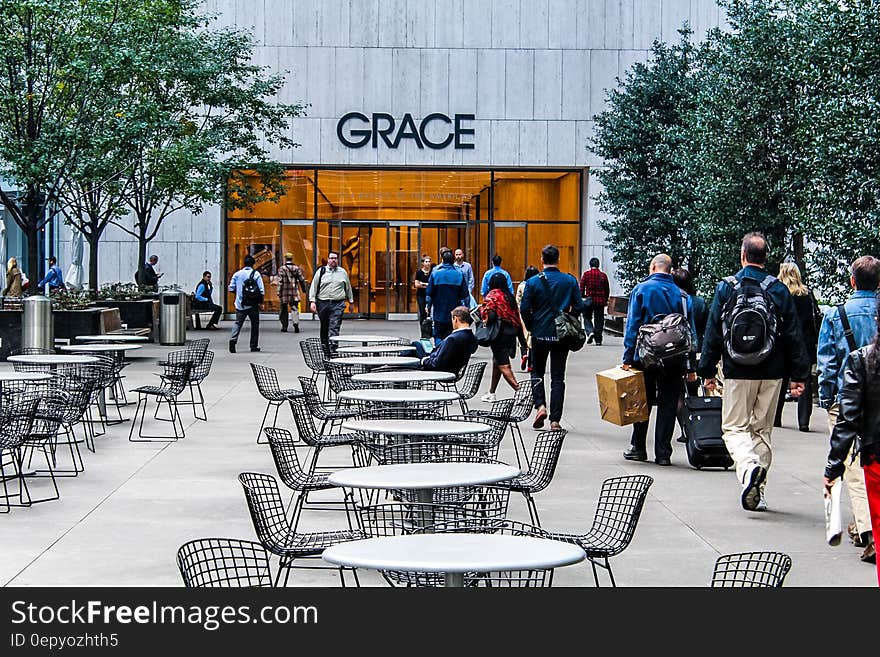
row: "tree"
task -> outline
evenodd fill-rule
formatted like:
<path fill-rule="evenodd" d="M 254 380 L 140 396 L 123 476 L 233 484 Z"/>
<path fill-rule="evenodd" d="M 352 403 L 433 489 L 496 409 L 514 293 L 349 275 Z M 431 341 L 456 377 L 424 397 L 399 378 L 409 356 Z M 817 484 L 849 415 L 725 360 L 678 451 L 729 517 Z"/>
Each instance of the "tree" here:
<path fill-rule="evenodd" d="M 78 155 L 78 141 L 89 128 L 90 105 L 102 97 L 96 81 L 105 46 L 119 17 L 119 3 L 114 0 L 0 0 L 0 56 L 5 64 L 0 75 L 0 172 L 18 191 L 0 188 L 0 200 L 27 238 L 27 265 L 33 278 L 43 274 L 43 264 L 39 259 L 39 233 L 51 217 L 58 202 L 58 193 Z"/>
<path fill-rule="evenodd" d="M 618 88 L 608 91 L 609 109 L 595 116 L 596 130 L 591 149 L 604 158 L 607 166 L 596 174 L 604 187 L 598 198 L 599 206 L 613 218 L 599 222 L 613 250 L 619 278 L 624 285 L 631 286 L 643 278 L 652 257 L 661 252 L 669 253 L 677 264 L 688 265 L 696 276 L 700 270 L 701 240 L 694 219 L 695 196 L 685 170 L 689 136 L 686 120 L 692 110 L 697 92 L 694 74 L 699 51 L 691 41 L 692 31 L 686 26 L 679 31 L 681 41 L 672 47 L 655 40 L 650 62 L 635 64 Z"/>
<path fill-rule="evenodd" d="M 303 107 L 270 102 L 283 83 L 283 76 L 265 74 L 264 70 L 250 62 L 254 43 L 249 34 L 231 29 L 211 29 L 212 17 L 198 14 L 195 0 L 153 0 L 137 6 L 127 20 L 128 42 L 138 45 L 129 51 L 128 80 L 123 91 L 125 106 L 120 108 L 116 134 L 133 150 L 132 165 L 128 173 L 126 202 L 132 211 L 133 222 L 116 218 L 111 221 L 138 240 L 138 274 L 142 281 L 147 244 L 155 237 L 164 220 L 182 208 L 198 214 L 206 203 L 225 201 L 232 208 L 246 207 L 264 200 L 277 200 L 284 192 L 282 166 L 269 160 L 265 145 L 296 146 L 288 136 L 288 118 L 300 114 Z"/>

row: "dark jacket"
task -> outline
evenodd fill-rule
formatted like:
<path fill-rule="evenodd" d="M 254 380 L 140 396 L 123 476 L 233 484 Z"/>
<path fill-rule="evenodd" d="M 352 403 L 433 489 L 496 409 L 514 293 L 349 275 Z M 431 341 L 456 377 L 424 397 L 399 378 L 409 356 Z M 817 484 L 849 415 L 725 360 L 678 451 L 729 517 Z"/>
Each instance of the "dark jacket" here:
<path fill-rule="evenodd" d="M 650 275 L 633 289 L 630 295 L 624 339 L 624 351 L 622 363 L 632 365 L 639 362 L 636 346 L 639 329 L 646 324 L 652 323 L 656 317 L 674 313 L 682 314 L 686 311 L 694 344 L 696 333 L 692 298 L 680 289 L 675 283 L 671 274 L 663 272 L 658 272 Z M 693 368 L 693 361 L 689 366 Z"/>
<path fill-rule="evenodd" d="M 454 331 L 437 345 L 432 352 L 421 360 L 421 369 L 432 371 L 443 371 L 456 373 L 468 364 L 471 355 L 476 351 L 478 346 L 473 331 L 469 329 Z"/>
<path fill-rule="evenodd" d="M 717 371 L 717 363 L 722 360 L 723 377 L 733 379 L 757 380 L 788 379 L 794 382 L 804 382 L 810 373 L 810 360 L 806 352 L 792 296 L 785 285 L 777 281 L 766 290 L 775 307 L 777 322 L 777 338 L 773 349 L 763 363 L 751 366 L 735 363 L 724 353 L 722 319 L 723 310 L 733 291 L 732 286 L 722 280 L 717 285 L 706 328 L 697 374 L 703 378 L 715 378 Z M 740 280 L 746 276 L 760 283 L 769 274 L 760 267 L 749 265 L 735 274 L 735 279 Z"/>
<path fill-rule="evenodd" d="M 560 272 L 558 268 L 547 266 L 541 275 L 531 277 L 526 281 L 520 307 L 520 314 L 526 328 L 530 331 L 533 338 L 550 341 L 556 341 L 555 317 L 561 312 L 569 309 L 575 315 L 582 314 L 585 308 L 580 292 L 577 279 L 570 274 Z"/>
<path fill-rule="evenodd" d="M 812 364 L 816 364 L 816 354 L 818 337 L 816 323 L 816 314 L 817 308 L 816 303 L 811 293 L 804 295 L 792 296 L 801 329 L 806 350 Z"/>
<path fill-rule="evenodd" d="M 451 324 L 451 312 L 456 306 L 469 306 L 469 292 L 464 275 L 452 264 L 441 264 L 434 268 L 430 276 L 426 290 L 426 305 L 431 311 L 431 316 L 434 321 L 440 323 Z"/>
<path fill-rule="evenodd" d="M 696 332 L 696 341 L 695 350 L 698 354 L 701 350 L 709 313 L 709 307 L 704 298 L 700 296 L 692 296 L 693 312 L 693 321 Z"/>
<path fill-rule="evenodd" d="M 844 385 L 840 397 L 838 418 L 831 437 L 831 445 L 824 476 L 832 480 L 842 475 L 845 468 L 845 461 L 852 446 L 856 443 L 855 453 L 860 453 L 863 466 L 867 462 L 876 462 L 880 457 L 880 373 L 869 359 L 874 348 L 872 344 L 851 353 L 848 357 L 844 377 Z"/>
<path fill-rule="evenodd" d="M 136 282 L 140 285 L 146 287 L 154 287 L 158 285 L 158 276 L 151 264 L 147 263 L 144 268 L 144 280 L 140 282 L 138 272 L 135 273 Z"/>

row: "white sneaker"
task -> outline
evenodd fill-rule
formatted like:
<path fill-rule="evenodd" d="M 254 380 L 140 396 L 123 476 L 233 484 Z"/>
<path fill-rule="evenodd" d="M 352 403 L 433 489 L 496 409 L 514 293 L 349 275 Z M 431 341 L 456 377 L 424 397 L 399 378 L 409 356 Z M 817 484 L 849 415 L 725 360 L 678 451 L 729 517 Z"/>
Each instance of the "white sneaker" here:
<path fill-rule="evenodd" d="M 756 507 L 754 510 L 760 512 L 764 512 L 768 510 L 768 508 L 765 497 L 762 492 Z"/>
<path fill-rule="evenodd" d="M 495 393 L 493 393 L 489 392 L 481 396 L 481 401 L 484 402 L 489 403 L 493 403 L 497 401 Z"/>
<path fill-rule="evenodd" d="M 742 506 L 745 510 L 756 511 L 761 498 L 761 485 L 766 476 L 766 470 L 758 464 L 753 464 L 746 472 L 744 478 L 743 488 L 741 496 L 741 502 Z"/>

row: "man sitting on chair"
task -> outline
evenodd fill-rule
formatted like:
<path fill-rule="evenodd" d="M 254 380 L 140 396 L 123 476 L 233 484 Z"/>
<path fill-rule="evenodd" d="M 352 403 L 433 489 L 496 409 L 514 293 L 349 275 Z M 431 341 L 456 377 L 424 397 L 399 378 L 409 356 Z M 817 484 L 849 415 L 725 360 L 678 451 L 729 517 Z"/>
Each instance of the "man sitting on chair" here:
<path fill-rule="evenodd" d="M 458 306 L 451 311 L 451 320 L 453 331 L 436 346 L 428 356 L 421 342 L 417 340 L 412 343 L 420 359 L 420 368 L 429 371 L 443 371 L 457 373 L 468 364 L 471 355 L 476 351 L 478 346 L 473 332 L 470 327 L 472 320 L 469 309 L 464 306 Z"/>

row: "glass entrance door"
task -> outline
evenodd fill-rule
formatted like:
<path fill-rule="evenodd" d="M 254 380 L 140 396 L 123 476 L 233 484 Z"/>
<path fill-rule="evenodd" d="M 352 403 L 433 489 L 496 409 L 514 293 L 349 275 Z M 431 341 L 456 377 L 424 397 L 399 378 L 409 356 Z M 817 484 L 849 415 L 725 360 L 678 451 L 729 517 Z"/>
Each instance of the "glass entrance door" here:
<path fill-rule="evenodd" d="M 413 286 L 416 271 L 419 266 L 419 226 L 417 222 L 390 222 L 389 227 L 390 234 L 389 257 L 389 305 L 388 310 L 389 316 L 393 314 L 406 314 L 417 313 L 416 291 Z"/>
<path fill-rule="evenodd" d="M 342 222 L 340 234 L 340 264 L 348 272 L 353 290 L 354 301 L 349 311 L 353 316 L 364 318 L 384 318 L 387 311 L 388 260 L 387 255 L 387 226 L 383 223 L 354 223 Z"/>
<path fill-rule="evenodd" d="M 429 255 L 435 264 L 439 264 L 439 249 L 444 246 L 453 250 L 460 248 L 467 250 L 466 241 L 466 223 L 446 223 L 442 224 L 420 223 L 420 255 Z"/>

